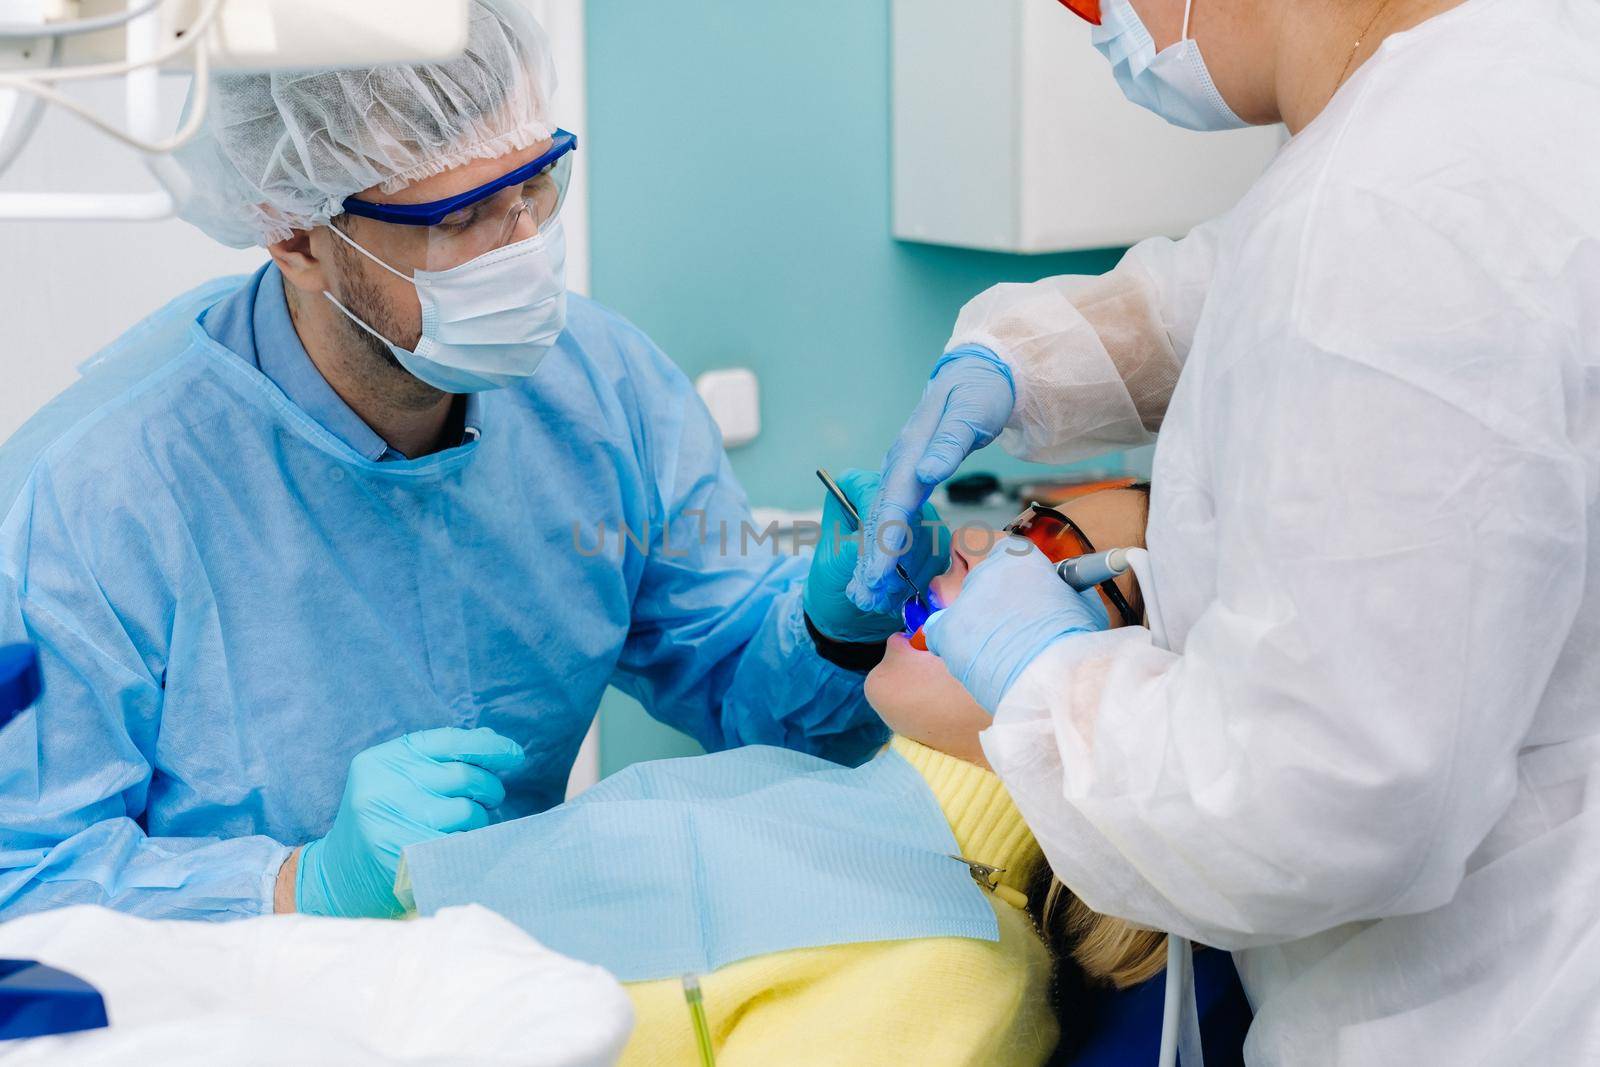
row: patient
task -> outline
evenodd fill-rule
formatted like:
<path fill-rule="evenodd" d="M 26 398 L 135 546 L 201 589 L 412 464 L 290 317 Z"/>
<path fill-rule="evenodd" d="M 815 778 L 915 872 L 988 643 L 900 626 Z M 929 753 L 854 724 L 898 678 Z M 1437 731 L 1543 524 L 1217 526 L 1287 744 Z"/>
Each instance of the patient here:
<path fill-rule="evenodd" d="M 1152 977 L 1165 965 L 1165 938 L 1090 911 L 1049 876 L 1041 851 L 986 761 L 977 737 L 990 718 L 946 671 L 940 660 L 897 635 L 865 684 L 869 701 L 897 735 L 889 747 L 919 772 L 951 829 L 961 856 L 1001 869 L 985 898 L 998 919 L 999 939 L 927 937 L 792 949 L 737 961 L 700 978 L 717 1064 L 1043 1064 L 1053 1055 L 1060 1036 L 1056 1000 L 1087 982 L 1125 987 Z M 622 1060 L 625 1065 L 680 1065 L 700 1062 L 681 981 L 666 979 L 628 984 L 638 1023 Z M 1060 507 L 1097 547 L 1142 546 L 1148 496 L 1138 488 L 1099 492 Z M 967 574 L 999 538 L 985 530 L 957 530 L 950 568 L 932 583 L 946 605 L 958 595 Z M 1136 617 L 1142 609 L 1132 574 L 1119 578 L 1119 587 Z M 1125 623 L 1107 600 L 1113 626 Z"/>

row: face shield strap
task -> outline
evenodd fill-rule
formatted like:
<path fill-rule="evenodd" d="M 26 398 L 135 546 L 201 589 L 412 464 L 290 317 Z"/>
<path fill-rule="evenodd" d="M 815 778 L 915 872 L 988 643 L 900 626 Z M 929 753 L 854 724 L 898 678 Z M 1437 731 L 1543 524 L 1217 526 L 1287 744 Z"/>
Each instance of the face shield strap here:
<path fill-rule="evenodd" d="M 555 132 L 552 147 L 536 159 L 480 187 L 447 199 L 423 204 L 377 204 L 352 196 L 345 199 L 342 206 L 346 213 L 387 223 L 418 227 L 429 227 L 437 225 L 453 214 L 489 198 L 505 189 L 526 183 L 577 149 L 578 140 L 575 134 L 559 129 Z"/>

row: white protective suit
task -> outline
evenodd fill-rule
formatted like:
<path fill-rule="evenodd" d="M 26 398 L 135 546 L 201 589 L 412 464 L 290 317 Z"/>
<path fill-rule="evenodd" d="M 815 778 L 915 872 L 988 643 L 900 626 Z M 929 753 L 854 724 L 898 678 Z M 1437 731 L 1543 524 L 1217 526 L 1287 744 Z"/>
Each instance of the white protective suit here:
<path fill-rule="evenodd" d="M 1093 908 L 1237 952 L 1257 1017 L 1246 1050 L 1252 1064 L 1600 1064 L 1600 4 L 1593 0 L 1473 0 L 1384 43 L 1231 213 L 1179 241 L 1145 241 L 1106 278 L 1060 278 L 988 291 L 964 310 L 951 345 L 987 344 L 1014 367 L 1020 405 L 1001 443 L 1025 458 L 1061 462 L 1158 438 L 1148 540 L 1172 649 L 1137 627 L 1058 642 L 1026 669 L 982 740 L 1061 878 Z"/>

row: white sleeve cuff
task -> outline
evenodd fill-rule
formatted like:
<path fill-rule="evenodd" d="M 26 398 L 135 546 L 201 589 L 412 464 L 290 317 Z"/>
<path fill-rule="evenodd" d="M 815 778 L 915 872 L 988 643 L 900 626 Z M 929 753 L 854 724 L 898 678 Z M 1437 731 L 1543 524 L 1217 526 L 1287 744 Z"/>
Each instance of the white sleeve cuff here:
<path fill-rule="evenodd" d="M 1054 642 L 1030 663 L 1002 699 L 995 715 L 996 725 L 1009 726 L 1047 719 L 1051 724 L 1062 764 L 1065 797 L 1088 795 L 1094 784 L 1094 754 L 1097 722 L 1101 711 L 1101 698 L 1118 652 L 1133 643 L 1151 645 L 1151 633 L 1143 627 L 1125 627 L 1092 634 L 1074 634 Z"/>

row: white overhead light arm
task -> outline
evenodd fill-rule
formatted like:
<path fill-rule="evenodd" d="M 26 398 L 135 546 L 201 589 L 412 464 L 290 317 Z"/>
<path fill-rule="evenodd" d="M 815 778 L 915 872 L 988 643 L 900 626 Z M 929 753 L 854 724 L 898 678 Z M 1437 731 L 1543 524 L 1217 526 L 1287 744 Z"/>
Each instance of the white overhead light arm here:
<path fill-rule="evenodd" d="M 0 193 L 0 220 L 87 221 L 158 221 L 174 216 L 189 190 L 186 176 L 168 154 L 144 154 L 144 162 L 162 188 L 157 192 L 138 194 L 112 193 Z M 130 11 L 138 12 L 127 24 L 126 113 L 129 137 L 153 144 L 160 136 L 161 122 L 159 89 L 160 67 L 150 61 L 159 53 L 162 22 L 160 7 L 137 0 L 128 0 Z M 196 77 L 205 78 L 207 42 L 201 37 L 193 43 L 197 55 Z M 193 118 L 203 120 L 204 103 L 200 103 Z M 36 96 L 31 101 L 36 108 L 45 98 Z M 31 106 L 26 95 L 22 107 Z M 198 129 L 198 120 L 188 124 Z M 214 0 L 214 7 L 220 7 L 220 0 Z M 23 131 L 24 141 L 31 130 Z"/>
<path fill-rule="evenodd" d="M 0 90 L 0 174 L 4 173 L 28 142 L 36 128 L 44 108 L 44 101 L 36 96 Z M 54 62 L 60 48 L 59 41 L 52 41 L 46 65 Z"/>
<path fill-rule="evenodd" d="M 211 65 L 238 71 L 446 60 L 461 55 L 467 44 L 469 0 L 264 0 L 197 0 L 200 10 L 190 18 L 182 0 L 126 0 L 120 12 L 64 21 L 38 21 L 36 41 L 50 45 L 43 69 L 9 69 L 0 54 L 0 98 L 16 94 L 18 110 L 9 123 L 0 122 L 0 173 L 32 135 L 41 103 L 54 103 L 142 153 L 147 167 L 162 188 L 157 192 L 141 194 L 0 193 L 0 223 L 9 220 L 156 221 L 174 216 L 190 192 L 186 177 L 169 155 L 203 128 Z M 182 130 L 163 135 L 158 81 L 163 65 L 180 61 L 192 54 L 196 87 Z M 56 88 L 63 82 L 112 77 L 126 79 L 126 130 L 117 128 Z M 103 57 L 105 31 L 126 25 L 126 54 L 109 62 L 61 64 L 64 53 L 82 59 L 98 43 Z M 35 23 L 0 18 L 0 49 L 32 34 Z M 68 41 L 91 41 L 75 54 L 61 47 Z M 84 6 L 106 8 L 102 0 L 81 0 Z"/>

